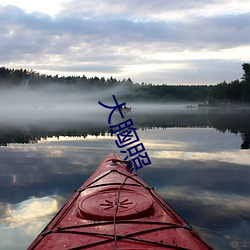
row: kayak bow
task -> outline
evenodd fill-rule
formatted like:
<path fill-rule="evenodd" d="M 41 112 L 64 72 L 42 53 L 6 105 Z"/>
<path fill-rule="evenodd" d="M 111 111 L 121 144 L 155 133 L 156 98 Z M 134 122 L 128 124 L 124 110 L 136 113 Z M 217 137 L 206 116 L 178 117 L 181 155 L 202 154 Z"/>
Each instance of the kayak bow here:
<path fill-rule="evenodd" d="M 93 174 L 74 194 L 71 198 L 37 237 L 28 249 L 102 249 L 144 249 L 190 249 L 194 250 L 203 249 L 212 249 L 189 224 L 174 211 L 172 207 L 168 204 L 150 187 L 139 177 L 135 173 L 130 173 L 124 161 L 115 153 L 110 153 Z"/>

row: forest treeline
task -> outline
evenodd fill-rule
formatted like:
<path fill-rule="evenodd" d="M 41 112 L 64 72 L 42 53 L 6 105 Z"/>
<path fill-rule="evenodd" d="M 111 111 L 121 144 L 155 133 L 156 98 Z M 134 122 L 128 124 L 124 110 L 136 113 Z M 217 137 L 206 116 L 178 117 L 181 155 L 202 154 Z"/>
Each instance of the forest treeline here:
<path fill-rule="evenodd" d="M 121 87 L 121 91 L 118 95 L 122 100 L 131 101 L 167 102 L 178 101 L 182 101 L 199 102 L 210 105 L 222 105 L 230 103 L 250 103 L 250 64 L 247 63 L 242 64 L 243 74 L 242 78 L 228 82 L 223 82 L 216 85 L 168 85 L 164 84 L 160 85 L 154 85 L 150 83 L 134 83 L 130 78 L 121 80 L 112 77 L 105 79 L 106 78 L 92 77 L 88 78 L 84 75 L 80 76 L 64 76 L 60 77 L 57 75 L 53 76 L 45 74 L 41 74 L 33 70 L 19 69 L 11 69 L 3 67 L 0 67 L 0 87 L 6 88 L 13 87 L 18 87 L 32 89 L 53 84 L 61 84 L 78 88 L 85 93 L 91 90 L 110 90 L 112 95 L 112 89 Z"/>

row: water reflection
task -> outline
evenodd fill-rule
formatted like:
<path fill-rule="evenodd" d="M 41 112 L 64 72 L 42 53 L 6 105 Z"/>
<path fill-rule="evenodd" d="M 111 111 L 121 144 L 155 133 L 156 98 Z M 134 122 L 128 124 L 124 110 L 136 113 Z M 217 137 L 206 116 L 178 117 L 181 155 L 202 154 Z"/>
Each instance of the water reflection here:
<path fill-rule="evenodd" d="M 50 197 L 36 198 L 34 197 L 16 204 L 7 204 L 4 210 L 5 214 L 4 218 L 0 220 L 1 224 L 8 225 L 12 228 L 20 227 L 21 226 L 25 224 L 31 224 L 31 220 L 32 222 L 32 226 L 36 220 L 41 223 L 42 218 L 52 215 L 57 212 L 59 208 L 57 200 L 52 196 Z M 30 227 L 26 227 L 25 233 L 27 233 L 31 234 L 33 230 L 30 230 Z"/>
<path fill-rule="evenodd" d="M 127 116 L 132 118 L 137 127 L 140 140 L 144 145 L 150 157 L 152 164 L 142 169 L 139 174 L 149 185 L 154 186 L 157 192 L 168 202 L 189 222 L 217 249 L 250 249 L 250 200 L 249 196 L 250 192 L 249 180 L 250 176 L 250 157 L 249 150 L 239 150 L 243 138 L 241 134 L 249 128 L 245 117 L 245 127 L 234 117 L 227 118 L 216 116 L 209 116 L 204 112 L 198 115 L 195 110 L 187 115 L 170 113 L 166 116 L 141 114 L 137 116 L 132 113 Z M 5 141 L 8 146 L 0 148 L 0 232 L 1 249 L 25 249 L 58 209 L 91 174 L 111 150 L 119 153 L 114 141 L 116 137 L 110 136 L 107 130 L 107 117 L 104 117 L 104 124 L 96 123 L 92 125 L 79 123 L 50 123 L 47 128 L 36 125 L 30 126 L 25 130 L 12 127 L 6 130 L 1 129 L 1 135 L 5 135 Z M 36 139 L 36 143 L 30 144 L 19 144 L 12 138 L 19 138 L 24 134 Z"/>
<path fill-rule="evenodd" d="M 223 133 L 227 131 L 241 136 L 242 140 L 239 145 L 239 148 L 244 149 L 248 149 L 250 144 L 250 109 L 240 110 L 202 110 L 197 109 L 191 110 L 187 110 L 182 108 L 173 110 L 164 108 L 164 110 L 161 105 L 161 109 L 143 109 L 135 107 L 132 113 L 127 114 L 125 118 L 132 118 L 137 128 L 145 129 L 149 128 L 173 128 L 177 127 L 181 128 L 206 127 L 214 128 Z M 5 146 L 9 145 L 11 143 L 21 143 L 25 144 L 30 143 L 36 143 L 40 140 L 50 138 L 55 136 L 59 138 L 60 136 L 83 137 L 90 135 L 96 135 L 94 136 L 105 135 L 108 131 L 108 125 L 107 120 L 108 114 L 98 113 L 79 113 L 72 117 L 72 119 L 67 118 L 66 120 L 51 117 L 43 120 L 18 120 L 18 122 L 14 120 L 8 120 L 0 123 L 0 145 Z M 113 119 L 114 123 L 118 124 L 119 118 L 119 114 L 115 112 Z"/>
<path fill-rule="evenodd" d="M 1 212 L 2 215 L 0 219 L 0 235 L 1 249 L 22 249 L 30 244 L 30 239 L 36 237 L 38 230 L 42 230 L 46 224 L 48 220 L 52 218 L 62 205 L 59 201 L 61 200 L 60 197 L 50 196 L 52 197 L 34 198 L 34 197 L 16 204 L 2 204 L 4 207 Z"/>

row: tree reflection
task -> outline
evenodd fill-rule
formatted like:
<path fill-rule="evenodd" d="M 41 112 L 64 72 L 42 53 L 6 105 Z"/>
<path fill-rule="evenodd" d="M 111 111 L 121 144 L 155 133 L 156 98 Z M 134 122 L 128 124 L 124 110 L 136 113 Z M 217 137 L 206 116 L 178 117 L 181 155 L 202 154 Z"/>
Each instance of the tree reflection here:
<path fill-rule="evenodd" d="M 250 145 L 250 133 L 246 132 L 245 134 L 242 134 L 243 143 L 241 145 L 241 149 L 249 149 Z"/>
<path fill-rule="evenodd" d="M 178 127 L 176 128 L 193 127 L 208 127 L 216 129 L 223 133 L 227 131 L 234 134 L 239 134 L 242 138 L 242 143 L 238 148 L 245 149 L 249 149 L 250 145 L 250 133 L 249 129 L 250 125 L 250 110 L 237 111 L 212 110 L 193 110 L 190 112 L 166 112 L 168 111 L 154 112 L 150 111 L 127 114 L 127 120 L 132 116 L 135 127 L 142 129 L 162 128 L 164 129 Z M 81 137 L 85 138 L 89 135 L 99 136 L 103 136 L 107 133 L 110 133 L 108 125 L 102 125 L 98 123 L 84 123 L 79 122 L 78 124 L 72 122 L 72 124 L 68 123 L 67 125 L 59 123 L 52 123 L 48 124 L 47 129 L 39 129 L 39 124 L 35 127 L 27 124 L 24 128 L 16 126 L 16 127 L 6 125 L 0 125 L 0 146 L 7 146 L 13 143 L 20 143 L 25 144 L 36 143 L 41 139 L 45 140 L 48 138 L 64 136 L 73 137 Z"/>

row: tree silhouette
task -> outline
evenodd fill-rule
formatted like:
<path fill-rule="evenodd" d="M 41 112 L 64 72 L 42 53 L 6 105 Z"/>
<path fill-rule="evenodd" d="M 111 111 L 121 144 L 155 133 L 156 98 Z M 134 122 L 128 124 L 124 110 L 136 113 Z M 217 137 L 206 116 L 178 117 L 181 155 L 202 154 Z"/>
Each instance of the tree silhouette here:
<path fill-rule="evenodd" d="M 250 81 L 250 64 L 249 63 L 245 63 L 241 65 L 243 66 L 242 67 L 244 72 L 243 77 L 242 76 L 243 81 L 248 82 Z"/>
<path fill-rule="evenodd" d="M 85 92 L 87 91 L 105 89 L 112 91 L 115 87 L 120 87 L 121 92 L 117 95 L 124 101 L 131 102 L 141 101 L 148 102 L 160 102 L 185 101 L 207 103 L 211 106 L 216 106 L 235 103 L 250 103 L 250 64 L 245 62 L 242 66 L 243 71 L 242 82 L 237 79 L 228 83 L 225 81 L 216 85 L 206 86 L 208 85 L 169 85 L 165 84 L 159 85 L 154 85 L 151 83 L 135 83 L 129 78 L 121 80 L 111 77 L 106 79 L 103 77 L 95 77 L 87 78 L 84 74 L 81 76 L 64 76 L 60 77 L 57 75 L 53 76 L 39 73 L 33 70 L 19 69 L 10 69 L 3 67 L 0 68 L 0 86 L 9 87 L 22 86 L 26 88 L 34 88 L 55 83 L 71 86 Z"/>

